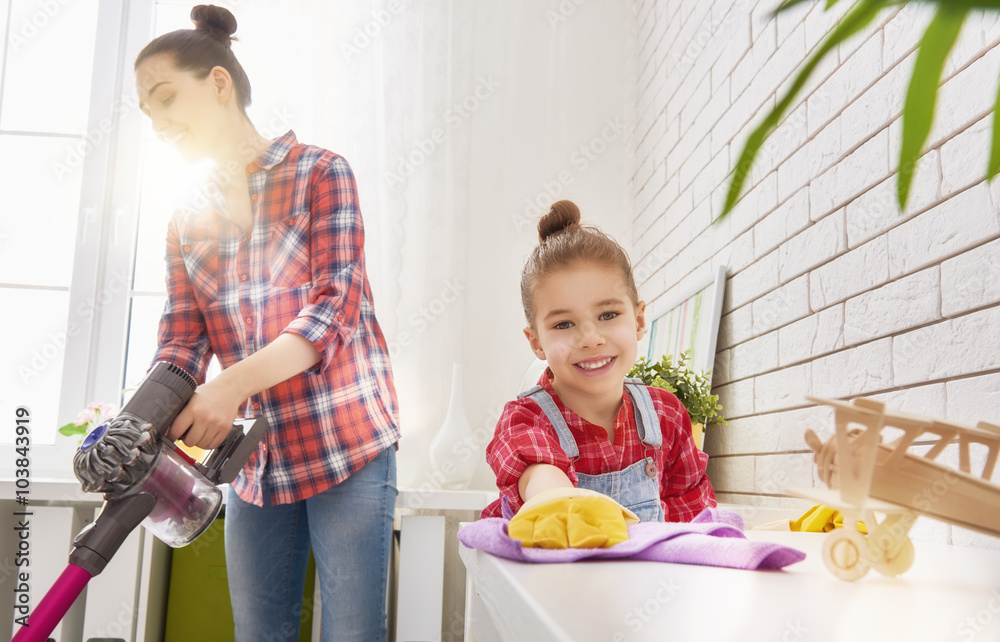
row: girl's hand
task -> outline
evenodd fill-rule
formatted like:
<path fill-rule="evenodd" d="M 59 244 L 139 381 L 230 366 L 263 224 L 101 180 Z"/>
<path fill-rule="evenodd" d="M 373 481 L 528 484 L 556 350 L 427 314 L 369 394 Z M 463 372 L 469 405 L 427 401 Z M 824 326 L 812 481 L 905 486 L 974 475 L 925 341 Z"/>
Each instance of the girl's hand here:
<path fill-rule="evenodd" d="M 521 541 L 522 546 L 546 548 L 592 548 L 609 547 L 629 539 L 627 526 L 640 522 L 633 512 L 606 495 L 582 488 L 564 487 L 554 487 L 536 494 L 522 506 L 508 524 L 508 533 L 511 538 Z"/>
<path fill-rule="evenodd" d="M 206 384 L 198 386 L 189 402 L 177 417 L 166 435 L 172 441 L 182 437 L 185 444 L 208 450 L 218 447 L 225 439 L 231 429 L 240 405 L 246 398 L 237 387 L 229 382 L 229 378 L 221 375 Z"/>

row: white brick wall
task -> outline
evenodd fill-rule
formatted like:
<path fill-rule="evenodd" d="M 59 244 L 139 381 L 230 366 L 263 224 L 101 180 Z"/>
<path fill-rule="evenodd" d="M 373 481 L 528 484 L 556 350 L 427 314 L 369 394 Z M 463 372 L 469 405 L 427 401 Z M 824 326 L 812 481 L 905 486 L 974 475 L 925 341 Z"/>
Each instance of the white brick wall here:
<path fill-rule="evenodd" d="M 803 434 L 807 427 L 827 436 L 832 430 L 831 413 L 804 400 L 807 394 L 836 397 L 871 396 L 897 408 L 967 423 L 1000 421 L 1000 185 L 982 181 L 989 149 L 1000 52 L 1000 13 L 972 13 L 946 67 L 930 143 L 918 166 L 907 210 L 900 214 L 895 196 L 903 97 L 915 59 L 913 51 L 931 15 L 928 7 L 916 2 L 888 11 L 819 67 L 797 103 L 763 149 L 735 212 L 719 226 L 710 223 L 720 212 L 728 178 L 745 139 L 800 65 L 851 3 L 839 3 L 827 13 L 822 2 L 807 3 L 774 20 L 775 0 L 635 0 L 640 60 L 633 184 L 636 204 L 633 245 L 642 295 L 650 302 L 680 288 L 693 275 L 715 265 L 728 265 L 728 277 L 713 379 L 730 424 L 709 429 L 706 440 L 711 476 L 722 499 L 759 506 L 795 506 L 781 495 L 781 485 L 817 485 Z M 968 532 L 931 522 L 918 529 L 921 536 L 976 545 L 989 545 Z"/>

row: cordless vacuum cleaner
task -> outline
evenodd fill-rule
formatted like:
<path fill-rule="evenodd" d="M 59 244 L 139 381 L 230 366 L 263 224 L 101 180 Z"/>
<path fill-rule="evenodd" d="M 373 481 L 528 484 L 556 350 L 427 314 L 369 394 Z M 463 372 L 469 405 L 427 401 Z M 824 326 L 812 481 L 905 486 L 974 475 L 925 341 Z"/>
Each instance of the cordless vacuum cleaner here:
<path fill-rule="evenodd" d="M 185 546 L 201 535 L 213 522 L 222 507 L 222 494 L 217 485 L 232 482 L 268 429 L 264 418 L 236 421 L 224 442 L 201 463 L 196 462 L 165 437 L 173 421 L 192 397 L 197 383 L 187 372 L 171 364 L 160 362 L 153 367 L 124 408 L 114 419 L 98 427 L 85 438 L 74 457 L 74 470 L 85 491 L 104 493 L 105 501 L 98 517 L 74 538 L 69 564 L 14 637 L 12 642 L 44 642 L 94 575 L 100 574 L 131 531 L 141 524 L 163 542 L 175 548 Z"/>

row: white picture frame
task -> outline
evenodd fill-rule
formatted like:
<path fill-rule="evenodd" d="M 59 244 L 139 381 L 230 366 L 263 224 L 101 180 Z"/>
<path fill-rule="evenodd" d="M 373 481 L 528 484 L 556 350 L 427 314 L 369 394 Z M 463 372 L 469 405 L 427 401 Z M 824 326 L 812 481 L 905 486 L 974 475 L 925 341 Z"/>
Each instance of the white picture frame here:
<path fill-rule="evenodd" d="M 675 295 L 656 302 L 649 307 L 646 314 L 647 330 L 639 346 L 639 355 L 657 362 L 665 355 L 672 355 L 676 360 L 682 352 L 689 352 L 688 367 L 698 372 L 712 370 L 714 366 L 717 338 L 723 304 L 727 266 L 723 265 L 705 273 L 704 277 L 694 282 L 691 286 Z"/>

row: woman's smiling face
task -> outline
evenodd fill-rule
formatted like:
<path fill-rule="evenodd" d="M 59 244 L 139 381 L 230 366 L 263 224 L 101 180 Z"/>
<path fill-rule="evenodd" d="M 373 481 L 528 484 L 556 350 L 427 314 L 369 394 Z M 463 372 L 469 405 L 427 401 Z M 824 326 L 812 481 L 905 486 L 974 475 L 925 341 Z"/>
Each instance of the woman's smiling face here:
<path fill-rule="evenodd" d="M 150 118 L 154 132 L 159 138 L 175 147 L 186 161 L 195 162 L 212 156 L 218 148 L 220 136 L 229 117 L 225 102 L 233 88 L 227 74 L 221 67 L 214 67 L 205 78 L 198 78 L 191 71 L 177 69 L 170 54 L 161 54 L 145 59 L 136 71 L 136 83 L 140 109 Z"/>
<path fill-rule="evenodd" d="M 645 327 L 643 303 L 633 303 L 620 270 L 614 267 L 580 261 L 549 273 L 538 280 L 533 291 L 535 316 L 533 326 L 524 330 L 536 356 L 547 361 L 554 376 L 554 388 L 562 397 L 567 393 L 603 396 L 621 391 L 625 375 L 635 362 L 638 350 L 638 341 Z"/>

